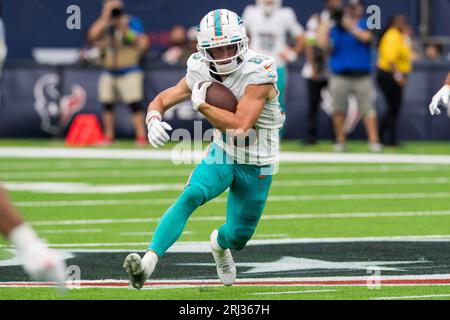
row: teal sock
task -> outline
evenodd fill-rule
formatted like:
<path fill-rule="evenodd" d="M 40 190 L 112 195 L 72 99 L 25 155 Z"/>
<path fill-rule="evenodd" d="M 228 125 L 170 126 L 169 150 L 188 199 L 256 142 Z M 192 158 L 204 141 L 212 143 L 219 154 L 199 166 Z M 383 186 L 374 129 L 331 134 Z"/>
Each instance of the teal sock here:
<path fill-rule="evenodd" d="M 164 214 L 156 229 L 148 250 L 153 250 L 161 258 L 165 253 L 180 237 L 190 216 L 198 207 L 204 203 L 205 198 L 203 192 L 196 186 L 188 185 L 176 201 Z"/>
<path fill-rule="evenodd" d="M 277 70 L 278 77 L 277 86 L 278 89 L 280 94 L 279 96 L 279 100 L 281 111 L 286 114 L 285 95 L 286 95 L 287 81 L 288 76 L 286 67 L 278 67 Z M 284 135 L 286 124 L 284 124 L 283 126 L 279 131 L 280 137 L 281 139 Z"/>

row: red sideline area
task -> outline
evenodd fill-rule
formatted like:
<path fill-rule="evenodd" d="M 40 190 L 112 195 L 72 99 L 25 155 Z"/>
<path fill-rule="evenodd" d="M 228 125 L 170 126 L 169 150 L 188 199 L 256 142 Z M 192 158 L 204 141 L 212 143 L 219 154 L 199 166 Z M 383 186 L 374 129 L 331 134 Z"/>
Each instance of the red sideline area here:
<path fill-rule="evenodd" d="M 241 286 L 254 286 L 258 285 L 277 286 L 356 286 L 374 284 L 374 279 L 368 278 L 358 280 L 312 280 L 306 281 L 296 280 L 292 281 L 288 280 L 273 280 L 275 279 L 265 280 L 266 279 L 248 281 L 244 280 L 237 281 L 234 285 Z M 412 278 L 408 279 L 382 279 L 376 282 L 379 285 L 450 285 L 450 278 L 438 279 L 417 279 Z M 211 280 L 203 281 L 152 281 L 146 282 L 146 286 L 189 286 L 222 285 L 221 281 Z M 117 281 L 99 280 L 97 281 L 81 281 L 75 285 L 82 287 L 128 287 L 128 281 Z M 0 287 L 52 287 L 57 284 L 50 282 L 0 282 Z"/>

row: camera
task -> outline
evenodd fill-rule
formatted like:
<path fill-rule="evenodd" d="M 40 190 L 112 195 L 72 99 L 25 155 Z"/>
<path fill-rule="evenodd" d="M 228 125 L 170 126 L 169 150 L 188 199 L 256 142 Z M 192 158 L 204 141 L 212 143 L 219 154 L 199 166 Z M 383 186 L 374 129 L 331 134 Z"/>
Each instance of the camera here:
<path fill-rule="evenodd" d="M 336 8 L 332 10 L 330 16 L 331 20 L 335 23 L 335 25 L 342 28 L 342 21 L 344 16 L 344 12 L 343 8 Z"/>
<path fill-rule="evenodd" d="M 118 18 L 124 14 L 124 12 L 122 8 L 115 8 L 113 9 L 112 9 L 111 13 L 111 17 L 114 19 Z"/>

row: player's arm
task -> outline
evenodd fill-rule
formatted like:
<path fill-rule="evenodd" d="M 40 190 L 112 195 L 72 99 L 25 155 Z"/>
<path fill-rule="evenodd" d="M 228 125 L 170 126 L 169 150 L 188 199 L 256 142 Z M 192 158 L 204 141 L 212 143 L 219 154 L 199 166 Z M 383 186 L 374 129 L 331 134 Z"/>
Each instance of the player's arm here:
<path fill-rule="evenodd" d="M 213 126 L 223 132 L 230 130 L 234 131 L 236 135 L 244 133 L 249 129 L 253 128 L 261 113 L 267 100 L 276 95 L 276 91 L 272 84 L 265 84 L 263 85 L 251 85 L 247 86 L 244 95 L 239 102 L 235 113 L 220 109 L 206 103 L 200 104 L 199 106 L 199 110 L 209 121 Z"/>
<path fill-rule="evenodd" d="M 0 233 L 6 237 L 10 236 L 11 231 L 21 224 L 23 223 L 23 219 L 17 210 L 13 206 L 7 195 L 6 191 L 0 186 Z"/>
<path fill-rule="evenodd" d="M 293 48 L 297 55 L 299 55 L 302 53 L 305 48 L 306 44 L 306 39 L 304 35 L 304 34 L 300 35 L 295 38 L 295 44 Z"/>
<path fill-rule="evenodd" d="M 186 81 L 186 77 L 183 77 L 176 85 L 165 90 L 158 94 L 150 103 L 148 107 L 148 112 L 156 111 L 163 115 L 165 111 L 169 109 L 173 106 L 184 101 L 189 99 L 191 95 L 191 91 L 188 86 Z"/>
<path fill-rule="evenodd" d="M 187 84 L 186 77 L 183 77 L 176 85 L 158 94 L 150 103 L 148 107 L 148 112 L 145 120 L 148 128 L 148 139 L 150 143 L 154 148 L 158 148 L 158 146 L 162 146 L 170 140 L 170 138 L 166 131 L 172 130 L 171 126 L 167 123 L 162 121 L 162 116 L 166 110 L 177 104 L 189 99 L 191 96 L 191 91 Z"/>
<path fill-rule="evenodd" d="M 281 52 L 281 56 L 286 62 L 291 63 L 297 61 L 298 57 L 304 50 L 306 41 L 305 42 L 304 30 L 303 26 L 298 22 L 295 12 L 291 9 L 286 8 L 286 22 L 288 26 L 288 31 L 294 39 L 294 46 L 292 47 L 288 46 L 285 50 Z"/>
<path fill-rule="evenodd" d="M 450 74 L 449 72 L 445 81 L 444 85 L 434 96 L 430 105 L 429 106 L 430 113 L 433 115 L 439 115 L 442 111 L 438 108 L 441 104 L 448 108 L 449 107 L 450 99 Z"/>

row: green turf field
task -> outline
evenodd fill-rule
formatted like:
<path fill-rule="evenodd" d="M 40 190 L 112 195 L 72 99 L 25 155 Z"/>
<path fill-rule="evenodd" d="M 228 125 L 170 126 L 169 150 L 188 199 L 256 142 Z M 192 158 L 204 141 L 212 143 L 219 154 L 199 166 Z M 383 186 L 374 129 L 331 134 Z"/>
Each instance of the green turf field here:
<path fill-rule="evenodd" d="M 411 261 L 411 265 L 394 270 L 382 271 L 381 276 L 440 276 L 450 274 L 450 164 L 360 163 L 318 163 L 282 163 L 274 180 L 264 214 L 253 239 L 260 242 L 237 254 L 235 262 L 251 263 L 249 256 L 264 264 L 287 256 L 325 261 Z M 91 280 L 127 280 L 120 263 L 127 252 L 145 250 L 160 217 L 180 193 L 194 165 L 175 165 L 166 160 L 52 158 L 50 153 L 46 158 L 0 157 L 0 179 L 6 184 L 16 205 L 38 233 L 56 249 L 78 252 L 75 257 L 91 252 L 89 260 L 104 257 L 82 272 Z M 11 258 L 8 243 L 0 240 L 0 299 L 364 299 L 450 299 L 450 283 L 395 285 L 382 285 L 377 290 L 364 285 L 284 285 L 235 286 L 228 288 L 198 284 L 188 288 L 157 287 L 137 292 L 124 288 L 91 288 L 73 289 L 61 297 L 52 288 L 1 287 L 2 282 L 27 281 L 19 268 L 2 267 L 1 262 Z M 226 193 L 202 207 L 192 216 L 179 242 L 201 244 L 208 241 L 210 232 L 225 222 Z M 188 267 L 176 267 L 186 262 L 206 264 L 212 261 L 207 253 L 199 252 L 191 259 L 188 252 L 170 253 L 156 276 L 156 280 L 214 280 L 214 266 Z M 238 263 L 238 279 L 263 279 L 353 277 L 367 276 L 366 270 L 327 268 L 294 269 L 277 273 L 276 267 L 269 272 L 246 273 L 244 266 L 240 277 Z M 383 154 L 450 155 L 450 143 L 405 143 L 403 148 L 385 150 Z M 0 141 L 0 147 L 64 147 L 61 141 Z M 325 142 L 316 147 L 305 147 L 293 142 L 283 144 L 283 152 L 330 152 L 331 144 Z M 365 142 L 350 143 L 350 155 L 368 151 Z M 115 147 L 124 152 L 135 149 L 131 143 L 123 141 Z M 333 239 L 323 244 L 304 242 L 304 238 Z M 427 247 L 429 237 L 437 240 Z M 344 239 L 355 238 L 351 245 Z M 399 247 L 395 242 L 402 238 Z"/>

